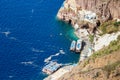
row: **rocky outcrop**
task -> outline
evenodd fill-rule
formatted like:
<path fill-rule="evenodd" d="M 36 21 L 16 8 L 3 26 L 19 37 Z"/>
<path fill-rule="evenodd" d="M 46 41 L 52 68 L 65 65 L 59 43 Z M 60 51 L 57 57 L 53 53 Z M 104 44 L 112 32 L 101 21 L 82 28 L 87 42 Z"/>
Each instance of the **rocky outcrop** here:
<path fill-rule="evenodd" d="M 98 14 L 98 18 L 103 20 L 107 20 L 112 19 L 120 18 L 120 1 L 118 0 L 76 0 L 77 5 L 83 9 L 89 10 L 93 10 L 92 11 L 97 13 Z"/>
<path fill-rule="evenodd" d="M 91 23 L 94 24 L 89 26 L 92 27 L 92 31 L 96 26 L 99 26 L 98 23 L 99 20 L 99 24 L 106 21 L 111 20 L 120 19 L 120 0 L 66 0 L 64 3 L 64 5 L 59 11 L 57 15 L 58 18 L 71 24 L 74 26 L 77 22 L 78 25 L 81 21 L 86 21 Z M 92 15 L 94 15 L 97 17 L 92 17 Z M 83 15 L 82 17 L 81 19 L 81 15 Z M 79 25 L 80 27 L 82 26 L 80 25 Z"/>

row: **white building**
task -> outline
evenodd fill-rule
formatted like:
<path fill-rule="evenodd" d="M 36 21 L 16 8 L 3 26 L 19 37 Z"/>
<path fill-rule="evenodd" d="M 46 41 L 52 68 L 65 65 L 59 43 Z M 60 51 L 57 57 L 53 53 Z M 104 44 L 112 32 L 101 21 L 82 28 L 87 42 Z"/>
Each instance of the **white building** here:
<path fill-rule="evenodd" d="M 96 13 L 95 13 L 91 11 L 84 10 L 80 10 L 78 15 L 80 20 L 88 21 L 89 22 L 94 23 L 94 22 L 96 19 Z"/>

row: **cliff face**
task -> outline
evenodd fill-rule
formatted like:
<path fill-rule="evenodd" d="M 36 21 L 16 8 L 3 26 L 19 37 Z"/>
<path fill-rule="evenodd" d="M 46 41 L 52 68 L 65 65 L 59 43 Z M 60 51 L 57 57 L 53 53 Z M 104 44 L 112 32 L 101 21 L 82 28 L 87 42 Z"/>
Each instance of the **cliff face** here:
<path fill-rule="evenodd" d="M 90 19 L 94 19 L 92 21 L 92 23 L 95 22 L 97 23 L 93 25 L 95 28 L 97 25 L 97 24 L 98 21 L 102 23 L 103 22 L 110 20 L 120 20 L 120 0 L 67 0 L 64 2 L 64 6 L 59 10 L 57 17 L 60 19 L 70 23 L 73 25 L 77 24 L 75 23 L 79 24 L 83 19 L 80 18 L 81 14 L 83 15 L 82 17 L 84 17 L 84 20 L 87 16 L 89 19 L 87 21 L 91 22 Z M 95 15 L 95 17 L 91 17 L 93 16 L 94 13 Z M 83 13 L 88 13 L 86 14 Z"/>
<path fill-rule="evenodd" d="M 120 20 L 120 0 L 75 0 L 78 7 L 82 8 L 80 9 L 90 10 L 98 14 L 99 18 L 101 19 L 105 19 L 106 20 L 119 18 Z"/>

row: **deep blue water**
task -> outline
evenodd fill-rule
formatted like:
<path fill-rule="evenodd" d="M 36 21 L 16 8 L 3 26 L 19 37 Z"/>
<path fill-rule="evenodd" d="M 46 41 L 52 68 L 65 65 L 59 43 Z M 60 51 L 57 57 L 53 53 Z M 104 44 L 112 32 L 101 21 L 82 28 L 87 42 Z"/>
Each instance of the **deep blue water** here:
<path fill-rule="evenodd" d="M 63 0 L 0 0 L 0 80 L 43 80 L 46 76 L 48 76 L 41 72 L 41 70 L 45 65 L 46 64 L 45 59 L 50 59 L 50 61 L 56 61 L 63 64 L 75 63 L 79 60 L 79 55 L 77 54 L 72 53 L 69 51 L 69 47 L 71 42 L 71 40 L 75 39 L 75 35 L 73 33 L 74 30 L 71 26 L 64 23 L 56 20 L 56 15 L 59 9 L 63 2 Z M 54 54 L 59 54 L 59 56 L 58 56 Z"/>

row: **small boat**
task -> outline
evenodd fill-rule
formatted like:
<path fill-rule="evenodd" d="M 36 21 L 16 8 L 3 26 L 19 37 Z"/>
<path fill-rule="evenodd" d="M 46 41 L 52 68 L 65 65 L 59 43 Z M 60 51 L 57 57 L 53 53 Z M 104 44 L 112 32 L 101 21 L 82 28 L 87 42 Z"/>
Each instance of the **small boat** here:
<path fill-rule="evenodd" d="M 75 51 L 76 43 L 76 41 L 72 41 L 70 48 L 71 51 Z"/>
<path fill-rule="evenodd" d="M 53 73 L 59 69 L 62 65 L 63 64 L 59 64 L 56 62 L 50 62 L 49 64 L 45 66 L 42 70 L 43 72 L 49 75 Z"/>
<path fill-rule="evenodd" d="M 82 47 L 82 40 L 80 39 L 78 40 L 77 41 L 76 48 L 76 52 L 80 52 Z"/>

